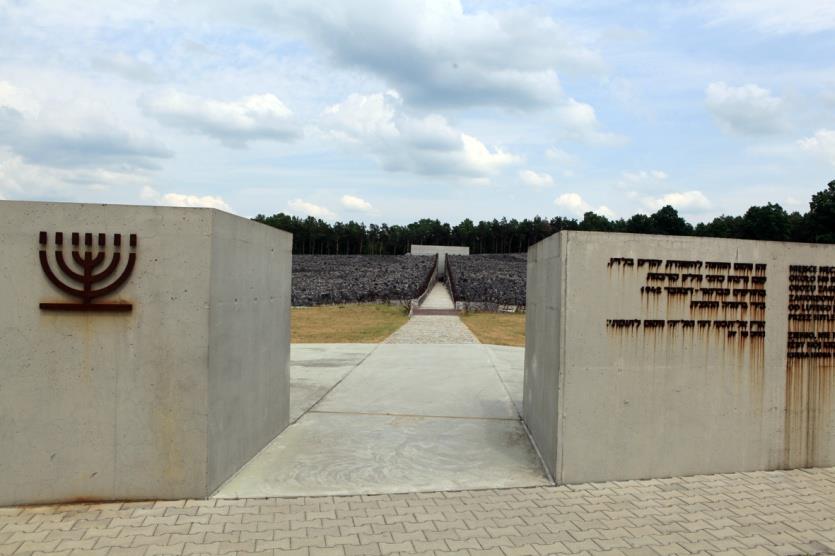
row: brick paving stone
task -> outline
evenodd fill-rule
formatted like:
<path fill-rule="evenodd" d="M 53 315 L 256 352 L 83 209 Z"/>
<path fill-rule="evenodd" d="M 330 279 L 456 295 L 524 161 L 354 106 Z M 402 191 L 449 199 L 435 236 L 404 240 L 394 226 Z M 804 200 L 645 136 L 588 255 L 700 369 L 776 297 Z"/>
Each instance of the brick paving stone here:
<path fill-rule="evenodd" d="M 479 343 L 477 339 L 462 321 L 456 316 L 439 316 L 417 315 L 410 318 L 408 322 L 386 339 L 383 343 L 434 344 L 460 344 Z"/>
<path fill-rule="evenodd" d="M 835 468 L 751 473 L 518 489 L 386 495 L 283 499 L 199 500 L 0 508 L 0 554 L 138 555 L 189 554 L 294 554 L 325 556 L 381 556 L 385 554 L 511 554 L 541 556 L 547 554 L 622 554 L 630 556 L 657 556 L 665 554 L 724 554 L 761 556 L 811 554 L 835 554 Z"/>

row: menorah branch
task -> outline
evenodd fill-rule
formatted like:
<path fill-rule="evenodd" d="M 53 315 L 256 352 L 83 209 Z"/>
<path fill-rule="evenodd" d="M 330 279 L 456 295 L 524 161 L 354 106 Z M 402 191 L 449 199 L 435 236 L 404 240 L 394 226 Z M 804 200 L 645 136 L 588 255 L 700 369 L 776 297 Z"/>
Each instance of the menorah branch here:
<path fill-rule="evenodd" d="M 94 275 L 93 270 L 102 265 L 106 259 L 106 234 L 98 234 L 98 252 L 93 256 L 93 234 L 89 233 L 84 234 L 85 251 L 78 250 L 81 243 L 79 233 L 72 233 L 73 259 L 81 268 L 82 272 L 75 271 L 68 264 L 60 247 L 55 252 L 55 259 L 63 276 L 59 277 L 50 266 L 47 252 L 48 236 L 47 232 L 40 232 L 39 239 L 42 246 L 39 255 L 41 267 L 48 280 L 61 291 L 79 299 L 81 303 L 41 303 L 40 308 L 46 310 L 79 311 L 126 312 L 132 310 L 132 305 L 125 303 L 93 303 L 93 300 L 113 293 L 127 282 L 136 264 L 137 239 L 135 234 L 130 234 L 129 247 L 123 248 L 134 250 L 128 254 L 126 266 L 118 277 L 109 284 L 98 289 L 93 289 L 96 284 L 107 281 L 117 272 L 121 259 L 121 234 L 114 234 L 113 241 L 114 251 L 106 268 Z M 55 246 L 63 246 L 63 233 L 57 232 L 55 236 Z M 78 283 L 82 288 L 73 287 L 72 282 Z"/>

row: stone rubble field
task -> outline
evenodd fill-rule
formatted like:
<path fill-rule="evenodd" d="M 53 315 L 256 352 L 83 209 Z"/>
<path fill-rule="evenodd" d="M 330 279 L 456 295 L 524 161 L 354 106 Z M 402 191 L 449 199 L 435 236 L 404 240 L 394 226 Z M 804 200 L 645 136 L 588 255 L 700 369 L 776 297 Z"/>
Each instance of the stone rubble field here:
<path fill-rule="evenodd" d="M 496 303 L 500 305 L 509 305 L 524 306 L 526 302 L 526 288 L 527 256 L 524 252 L 516 254 L 487 254 L 463 256 L 459 255 L 450 255 L 448 259 L 455 286 L 456 301 L 487 303 Z"/>
<path fill-rule="evenodd" d="M 410 300 L 419 296 L 433 266 L 434 256 L 390 255 L 293 255 L 292 274 L 292 306 L 310 306 L 330 304 Z"/>

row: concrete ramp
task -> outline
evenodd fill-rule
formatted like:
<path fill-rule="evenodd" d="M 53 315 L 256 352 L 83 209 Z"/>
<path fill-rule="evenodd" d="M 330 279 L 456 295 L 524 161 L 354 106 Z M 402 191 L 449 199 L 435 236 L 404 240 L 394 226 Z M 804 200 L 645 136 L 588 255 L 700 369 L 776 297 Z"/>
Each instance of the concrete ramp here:
<path fill-rule="evenodd" d="M 443 283 L 438 282 L 433 287 L 429 294 L 420 306 L 412 312 L 412 316 L 419 315 L 450 316 L 457 316 L 459 313 L 455 309 L 455 304 L 447 289 Z"/>

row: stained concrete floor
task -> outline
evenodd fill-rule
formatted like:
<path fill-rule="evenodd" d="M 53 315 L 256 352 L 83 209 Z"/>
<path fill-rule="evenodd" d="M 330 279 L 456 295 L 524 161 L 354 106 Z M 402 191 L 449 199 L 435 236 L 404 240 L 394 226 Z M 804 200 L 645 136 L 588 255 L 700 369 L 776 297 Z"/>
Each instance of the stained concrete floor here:
<path fill-rule="evenodd" d="M 400 344 L 298 344 L 291 349 L 291 425 L 214 495 L 220 498 L 365 494 L 534 486 L 550 484 L 520 420 L 523 365 L 523 349 L 473 344 L 420 345 Z"/>

